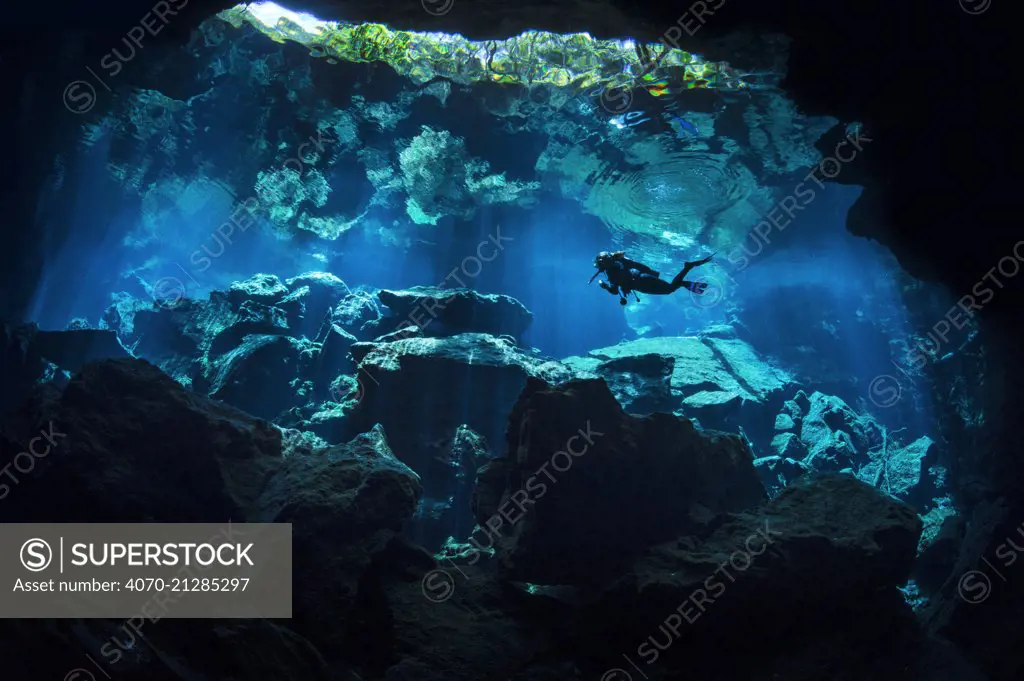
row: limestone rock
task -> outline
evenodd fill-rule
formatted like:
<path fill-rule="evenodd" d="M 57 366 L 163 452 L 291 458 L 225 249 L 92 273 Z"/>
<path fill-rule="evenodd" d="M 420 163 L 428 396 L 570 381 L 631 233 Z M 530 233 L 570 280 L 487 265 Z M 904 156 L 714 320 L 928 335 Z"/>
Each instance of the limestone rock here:
<path fill-rule="evenodd" d="M 375 323 L 376 335 L 381 336 L 403 328 L 419 328 L 425 336 L 434 337 L 455 335 L 468 332 L 484 333 L 496 336 L 508 335 L 518 340 L 532 321 L 532 314 L 518 301 L 510 296 L 498 294 L 482 294 L 466 288 L 415 287 L 401 291 L 382 290 L 378 294 L 381 303 L 388 308 L 389 314 Z"/>
<path fill-rule="evenodd" d="M 696 507 L 709 514 L 752 508 L 766 498 L 752 464 L 752 454 L 738 437 L 700 433 L 689 421 L 661 412 L 640 419 L 624 413 L 603 380 L 574 380 L 557 387 L 532 378 L 511 412 L 507 437 L 508 454 L 493 470 L 503 469 L 503 475 L 482 474 L 481 485 L 499 485 L 508 523 L 497 553 L 509 579 L 546 584 L 587 584 L 613 574 L 646 547 L 665 541 L 686 528 Z M 477 521 L 485 527 L 490 519 L 479 514 L 500 495 L 492 489 L 478 492 L 479 506 Z"/>

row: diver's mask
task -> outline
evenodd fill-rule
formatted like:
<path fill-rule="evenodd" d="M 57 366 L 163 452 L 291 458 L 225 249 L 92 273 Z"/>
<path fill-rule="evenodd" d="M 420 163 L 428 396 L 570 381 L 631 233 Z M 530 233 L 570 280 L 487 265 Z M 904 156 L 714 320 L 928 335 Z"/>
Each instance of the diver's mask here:
<path fill-rule="evenodd" d="M 607 269 L 614 257 L 613 253 L 605 252 L 601 252 L 594 258 L 594 265 L 597 271 L 591 278 L 588 284 L 593 282 L 593 281 L 599 274 Z"/>
<path fill-rule="evenodd" d="M 600 252 L 594 260 L 594 266 L 600 271 L 607 269 L 614 257 L 613 253 L 607 252 Z"/>

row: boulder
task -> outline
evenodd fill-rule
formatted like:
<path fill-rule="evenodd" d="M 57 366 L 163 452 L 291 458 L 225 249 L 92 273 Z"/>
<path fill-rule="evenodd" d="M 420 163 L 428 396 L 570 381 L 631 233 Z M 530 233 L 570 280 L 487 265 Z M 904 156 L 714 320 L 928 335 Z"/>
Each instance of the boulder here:
<path fill-rule="evenodd" d="M 608 360 L 599 364 L 594 372 L 605 379 L 613 393 L 627 412 L 635 414 L 645 414 L 657 411 L 671 412 L 678 404 L 678 400 L 673 397 L 671 386 L 671 379 L 675 359 L 655 354 L 649 354 Z"/>
<path fill-rule="evenodd" d="M 189 392 L 145 360 L 125 359 L 91 363 L 73 377 L 55 404 L 46 405 L 29 426 L 31 432 L 45 425 L 55 432 L 53 453 L 37 460 L 38 482 L 29 490 L 14 489 L 2 508 L 4 512 L 20 509 L 35 522 L 131 522 L 217 522 L 246 517 L 265 484 L 281 463 L 281 435 L 278 429 L 230 407 Z"/>
<path fill-rule="evenodd" d="M 1020 614 L 1024 609 L 1024 580 L 1020 579 L 1021 548 L 1024 544 L 1024 524 L 1019 498 L 998 497 L 977 503 L 966 517 L 962 535 L 957 542 L 957 559 L 948 577 L 931 597 L 923 618 L 929 631 L 950 641 L 969 654 L 987 672 L 986 679 L 1019 679 L 1024 671 L 1024 659 L 1017 653 L 1024 645 L 1024 630 L 1019 626 Z"/>
<path fill-rule="evenodd" d="M 308 272 L 283 282 L 290 292 L 288 297 L 300 304 L 301 309 L 296 327 L 296 332 L 310 339 L 322 340 L 320 333 L 332 312 L 341 300 L 352 293 L 347 284 L 333 274 L 324 272 Z"/>
<path fill-rule="evenodd" d="M 331 318 L 333 322 L 357 338 L 361 341 L 367 341 L 375 338 L 378 334 L 377 322 L 383 315 L 380 304 L 372 294 L 364 290 L 357 288 L 348 295 L 341 299 L 332 312 Z"/>
<path fill-rule="evenodd" d="M 649 550 L 583 614 L 595 634 L 616 640 L 615 631 L 628 632 L 621 642 L 647 663 L 669 671 L 687 669 L 706 678 L 764 678 L 738 671 L 753 662 L 755 670 L 769 669 L 815 647 L 822 638 L 839 650 L 857 638 L 900 651 L 904 643 L 884 641 L 893 635 L 913 639 L 917 628 L 897 589 L 910 575 L 922 524 L 912 509 L 848 475 L 818 474 L 796 480 L 762 508 L 723 517 L 707 534 L 689 533 Z M 715 642 L 728 641 L 729 659 L 703 659 L 697 653 Z M 870 678 L 863 676 L 842 676 L 830 668 L 827 678 Z M 816 671 L 808 675 L 788 675 L 779 678 L 820 678 Z M 863 659 L 863 649 L 856 646 L 847 655 Z M 640 639 L 635 632 L 650 632 L 648 639 Z M 885 621 L 885 631 L 879 631 L 879 621 Z"/>
<path fill-rule="evenodd" d="M 659 411 L 671 412 L 678 406 L 679 398 L 673 394 L 671 383 L 674 361 L 673 357 L 653 354 L 629 356 L 603 361 L 594 357 L 571 357 L 560 360 L 578 378 L 603 378 L 619 402 L 628 413 L 643 414 Z"/>
<path fill-rule="evenodd" d="M 64 370 L 72 372 L 78 371 L 89 362 L 100 359 L 116 359 L 130 356 L 113 331 L 97 329 L 71 329 L 59 331 L 48 331 L 38 330 L 32 336 L 28 349 L 29 354 L 38 356 Z"/>
<path fill-rule="evenodd" d="M 742 340 L 713 337 L 705 337 L 703 341 L 736 379 L 747 393 L 762 401 L 768 401 L 793 383 L 793 377 L 783 370 L 776 367 L 754 350 L 752 346 Z"/>
<path fill-rule="evenodd" d="M 304 404 L 312 397 L 311 390 L 300 377 L 308 374 L 314 360 L 315 347 L 307 341 L 284 336 L 251 335 L 244 338 L 242 344 L 218 360 L 213 366 L 213 376 L 209 392 L 210 397 L 223 401 L 261 418 L 274 419 L 287 409 Z"/>
<path fill-rule="evenodd" d="M 935 507 L 922 516 L 923 530 L 918 549 L 918 559 L 914 569 L 914 578 L 921 590 L 926 594 L 934 593 L 946 582 L 956 565 L 966 528 L 965 520 L 951 504 L 945 503 Z"/>
<path fill-rule="evenodd" d="M 800 407 L 803 414 L 800 425 L 800 439 L 809 452 L 804 461 L 816 471 L 837 471 L 848 468 L 856 470 L 869 460 L 869 449 L 881 444 L 881 430 L 869 415 L 860 416 L 840 398 L 815 391 L 809 398 L 801 390 L 793 400 Z"/>
<path fill-rule="evenodd" d="M 355 376 L 338 375 L 329 391 L 332 403 L 287 425 L 317 433 L 329 442 L 342 442 L 380 423 L 387 431 L 396 456 L 423 477 L 424 501 L 415 530 L 432 549 L 459 526 L 468 532 L 472 525 L 468 501 L 472 479 L 459 477 L 471 473 L 442 461 L 452 454 L 447 450 L 468 431 L 483 442 L 501 442 L 507 422 L 507 416 L 529 376 L 540 376 L 556 382 L 569 379 L 572 373 L 558 362 L 543 361 L 524 352 L 509 340 L 476 333 L 440 338 L 408 338 L 387 342 L 353 343 L 348 350 L 358 366 Z M 431 399 L 424 400 L 424 389 L 431 390 Z"/>
<path fill-rule="evenodd" d="M 778 414 L 775 421 L 775 429 L 776 433 L 783 433 L 792 432 L 796 429 L 796 425 L 793 419 L 789 414 L 783 412 Z"/>
<path fill-rule="evenodd" d="M 797 459 L 783 456 L 769 456 L 755 459 L 754 465 L 767 491 L 773 496 L 782 488 L 788 485 L 811 470 L 807 466 Z"/>
<path fill-rule="evenodd" d="M 44 381 L 64 384 L 69 373 L 80 369 L 85 363 L 98 359 L 110 359 L 130 356 L 113 331 L 75 327 L 60 331 L 43 331 L 35 324 L 15 324 L 4 322 L 0 328 L 0 382 L 3 386 L 3 393 L 0 397 L 0 417 L 19 404 L 21 399 L 33 386 Z"/>
<path fill-rule="evenodd" d="M 362 392 L 343 433 L 315 430 L 331 442 L 363 431 L 380 422 L 388 432 L 396 455 L 416 470 L 418 464 L 429 457 L 428 444 L 452 438 L 459 427 L 465 425 L 489 442 L 500 442 L 503 438 L 508 414 L 529 377 L 533 376 L 556 382 L 567 380 L 572 376 L 567 368 L 556 362 L 542 360 L 524 352 L 508 339 L 469 333 L 449 337 L 429 338 L 410 338 L 388 342 L 355 343 L 350 351 L 358 366 L 358 377 Z M 432 399 L 424 400 L 424 389 L 431 390 Z M 433 496 L 433 490 L 427 490 L 427 496 Z"/>
<path fill-rule="evenodd" d="M 691 524 L 695 513 L 704 515 L 751 508 L 764 501 L 766 495 L 753 466 L 751 452 L 738 437 L 700 432 L 686 419 L 659 412 L 643 418 L 626 415 L 603 380 L 574 380 L 556 387 L 531 378 L 511 412 L 507 434 L 507 454 L 482 473 L 477 492 L 477 519 L 481 526 L 502 534 L 496 548 L 507 579 L 545 584 L 592 584 L 613 574 L 648 547 L 677 535 Z"/>
<path fill-rule="evenodd" d="M 289 321 L 286 313 L 283 309 L 252 300 L 245 300 L 240 303 L 234 315 L 224 320 L 226 325 L 216 329 L 209 339 L 209 357 L 216 357 L 236 348 L 241 344 L 244 337 L 248 335 L 276 335 L 289 334 Z"/>
<path fill-rule="evenodd" d="M 939 491 L 934 477 L 929 474 L 929 468 L 935 463 L 937 455 L 937 447 L 931 438 L 924 436 L 904 446 L 897 441 L 887 438 L 884 447 L 879 447 L 870 453 L 870 461 L 862 466 L 858 472 L 858 477 L 867 482 L 874 484 L 884 491 L 921 509 L 930 504 Z"/>
<path fill-rule="evenodd" d="M 672 544 L 659 547 L 637 563 L 636 574 L 648 577 L 638 581 L 639 595 L 659 591 L 659 586 L 675 582 L 684 600 L 690 587 L 704 582 L 710 574 L 705 567 L 721 565 L 751 537 L 761 537 L 771 550 L 766 552 L 767 564 L 752 563 L 753 569 L 741 571 L 737 578 L 759 583 L 748 592 L 763 604 L 759 617 L 782 615 L 795 604 L 820 603 L 820 608 L 831 609 L 841 604 L 855 605 L 858 597 L 878 589 L 894 590 L 909 579 L 922 529 L 922 522 L 911 508 L 846 474 L 812 474 L 793 482 L 757 513 L 739 514 L 704 541 L 694 541 L 695 551 Z M 677 569 L 668 572 L 663 561 Z"/>
<path fill-rule="evenodd" d="M 343 676 L 338 666 L 329 664 L 308 640 L 283 623 L 260 619 L 207 620 L 208 625 L 185 619 L 146 620 L 140 615 L 127 620 L 84 619 L 57 625 L 45 620 L 18 621 L 6 620 L 0 623 L 0 652 L 11 656 L 6 671 L 14 679 L 49 678 L 86 679 L 115 678 L 124 681 L 176 681 L 205 678 L 272 678 L 284 681 L 337 681 L 356 677 Z"/>
<path fill-rule="evenodd" d="M 674 397 L 680 401 L 682 414 L 699 420 L 704 427 L 736 432 L 742 424 L 750 439 L 760 448 L 766 447 L 772 436 L 772 417 L 765 414 L 778 410 L 783 389 L 791 385 L 791 377 L 762 358 L 744 341 L 732 338 L 708 337 L 660 337 L 639 339 L 591 351 L 589 356 L 606 361 L 655 354 L 672 360 L 671 389 Z"/>
<path fill-rule="evenodd" d="M 673 359 L 673 370 L 671 378 L 671 388 L 682 396 L 685 405 L 688 399 L 702 392 L 722 393 L 728 399 L 740 394 L 750 399 L 754 398 L 743 389 L 738 381 L 716 357 L 712 349 L 697 337 L 660 337 L 638 339 L 591 351 L 590 356 L 606 361 L 643 355 L 656 354 Z"/>
<path fill-rule="evenodd" d="M 104 316 L 111 324 L 120 321 L 122 325 L 113 327 L 124 346 L 132 349 L 133 355 L 155 364 L 183 385 L 190 386 L 195 379 L 203 380 L 207 350 L 219 331 L 230 326 L 235 316 L 225 298 L 221 296 L 205 301 L 182 300 L 170 307 L 152 304 L 144 305 L 139 300 L 134 306 L 121 299 L 109 308 Z"/>
<path fill-rule="evenodd" d="M 259 273 L 246 280 L 234 282 L 226 293 L 227 300 L 237 308 L 247 299 L 269 305 L 276 304 L 289 294 L 289 290 L 277 275 Z"/>
<path fill-rule="evenodd" d="M 496 336 L 507 335 L 518 341 L 532 321 L 532 314 L 517 300 L 507 295 L 495 294 L 482 294 L 470 289 L 460 288 L 451 289 L 438 287 L 414 287 L 409 289 L 397 291 L 383 290 L 378 293 L 379 301 L 388 308 L 388 315 L 375 322 L 370 323 L 375 329 L 378 337 L 402 328 L 417 327 L 427 336 L 436 337 L 449 336 L 470 332 L 488 334 Z"/>
<path fill-rule="evenodd" d="M 251 518 L 257 522 L 293 523 L 293 570 L 304 577 L 303 586 L 295 595 L 295 612 L 293 620 L 300 630 L 318 632 L 310 635 L 314 643 L 329 646 L 340 645 L 343 627 L 323 627 L 322 622 L 337 621 L 358 595 L 360 579 L 371 566 L 374 556 L 385 549 L 390 541 L 400 533 L 413 514 L 422 492 L 419 476 L 396 458 L 389 447 L 383 428 L 377 426 L 347 443 L 307 453 L 297 452 L 283 461 L 278 472 L 265 486 L 255 503 Z"/>
<path fill-rule="evenodd" d="M 790 458 L 802 461 L 807 455 L 807 449 L 801 440 L 794 433 L 788 432 L 778 434 L 771 440 L 771 448 L 775 455 L 785 458 Z"/>
<path fill-rule="evenodd" d="M 382 429 L 375 428 L 344 445 L 329 448 L 310 433 L 280 429 L 232 407 L 188 391 L 145 360 L 127 359 L 90 363 L 72 378 L 62 393 L 28 404 L 21 427 L 0 438 L 0 455 L 5 459 L 43 426 L 57 444 L 45 457 L 37 458 L 33 474 L 17 481 L 0 506 L 0 522 L 292 522 L 294 619 L 274 623 L 258 618 L 205 625 L 192 621 L 142 622 L 142 632 L 105 620 L 88 620 L 59 627 L 45 624 L 1 625 L 0 650 L 48 651 L 47 662 L 32 669 L 62 668 L 61 674 L 81 666 L 83 650 L 112 665 L 99 649 L 114 638 L 123 644 L 115 670 L 120 678 L 167 681 L 187 677 L 248 678 L 267 673 L 278 679 L 348 680 L 335 645 L 350 636 L 345 613 L 359 598 L 378 555 L 400 534 L 415 511 L 420 492 L 418 477 L 390 453 Z M 224 644 L 231 650 L 199 670 L 193 663 Z M 409 553 L 390 556 L 392 569 L 402 570 Z M 327 659 L 314 647 L 313 641 L 323 641 Z M 14 663 L 17 677 L 33 678 Z M 70 646 L 75 655 L 61 653 Z"/>

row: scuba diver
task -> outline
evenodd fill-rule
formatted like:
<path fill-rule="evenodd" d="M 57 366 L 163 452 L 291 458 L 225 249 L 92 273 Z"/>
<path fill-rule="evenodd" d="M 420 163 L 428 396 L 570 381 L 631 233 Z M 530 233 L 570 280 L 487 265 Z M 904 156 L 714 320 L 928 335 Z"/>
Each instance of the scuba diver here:
<path fill-rule="evenodd" d="M 632 294 L 639 301 L 636 291 L 654 295 L 665 295 L 673 293 L 681 288 L 685 288 L 696 294 L 704 294 L 708 283 L 686 281 L 685 276 L 694 268 L 712 261 L 714 254 L 700 260 L 685 263 L 683 268 L 670 282 L 660 279 L 660 274 L 646 265 L 626 258 L 624 251 L 610 253 L 600 252 L 593 263 L 598 270 L 590 279 L 589 284 L 602 272 L 606 273 L 608 281 L 600 281 L 599 286 L 610 293 L 620 297 L 620 305 L 626 305 L 628 296 Z"/>

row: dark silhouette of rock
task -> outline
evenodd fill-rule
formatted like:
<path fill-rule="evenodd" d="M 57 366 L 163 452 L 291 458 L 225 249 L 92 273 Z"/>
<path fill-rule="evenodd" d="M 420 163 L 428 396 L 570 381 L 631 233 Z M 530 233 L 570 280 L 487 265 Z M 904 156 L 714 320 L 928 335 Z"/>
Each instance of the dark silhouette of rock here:
<path fill-rule="evenodd" d="M 614 630 L 632 633 L 626 652 L 666 671 L 685 668 L 715 678 L 742 678 L 741 668 L 771 669 L 780 663 L 788 667 L 809 648 L 837 638 L 825 660 L 848 659 L 860 666 L 864 650 L 852 645 L 847 653 L 841 644 L 860 638 L 898 649 L 917 634 L 913 619 L 896 589 L 910 575 L 922 522 L 908 506 L 847 475 L 823 474 L 799 479 L 760 509 L 725 515 L 703 532 L 683 534 L 680 538 L 651 549 L 593 605 L 585 607 L 586 630 L 609 638 Z M 696 652 L 728 640 L 730 659 L 701 658 Z M 883 622 L 889 631 L 879 634 Z M 888 636 L 898 640 L 883 643 Z"/>
<path fill-rule="evenodd" d="M 66 371 L 76 372 L 89 362 L 100 359 L 128 358 L 129 354 L 112 331 L 96 329 L 71 329 L 60 331 L 37 331 L 33 336 L 28 349 L 29 353 L 36 355 Z"/>
<path fill-rule="evenodd" d="M 315 350 L 311 343 L 285 336 L 263 336 L 254 335 L 245 337 L 242 344 L 214 363 L 209 395 L 214 398 L 233 405 L 255 416 L 273 419 L 289 408 L 303 404 L 311 397 L 312 385 L 305 389 L 298 384 L 307 375 Z"/>
<path fill-rule="evenodd" d="M 541 360 L 528 354 L 507 339 L 481 334 L 461 334 L 442 338 L 412 338 L 383 343 L 359 343 L 352 345 L 351 352 L 359 367 L 357 375 L 363 391 L 343 434 L 315 431 L 332 441 L 365 431 L 375 423 L 381 423 L 387 430 L 396 455 L 415 470 L 428 457 L 427 444 L 452 438 L 458 426 L 466 425 L 489 442 L 501 442 L 509 412 L 529 377 L 534 376 L 557 382 L 571 378 L 569 370 L 558 362 Z M 432 399 L 424 400 L 425 391 L 429 391 Z"/>
<path fill-rule="evenodd" d="M 1019 651 L 1024 644 L 1024 632 L 1019 625 L 1020 605 L 1024 600 L 1024 579 L 1020 579 L 1019 566 L 1021 558 L 1019 547 L 1024 547 L 1024 518 L 1018 514 L 1020 500 L 997 497 L 976 505 L 960 541 L 956 562 L 949 576 L 931 600 L 924 614 L 924 618 L 930 631 L 949 640 L 978 660 L 991 678 L 1006 679 L 1018 678 L 1022 663 L 1020 656 L 1007 651 Z"/>
<path fill-rule="evenodd" d="M 396 458 L 389 447 L 383 430 L 379 426 L 347 443 L 307 453 L 296 453 L 284 460 L 279 470 L 262 491 L 251 517 L 258 522 L 284 522 L 293 524 L 293 571 L 304 576 L 303 587 L 294 594 L 296 624 L 301 631 L 308 631 L 313 643 L 329 647 L 343 644 L 344 626 L 324 626 L 324 622 L 338 622 L 355 603 L 359 593 L 360 581 L 370 567 L 375 555 L 383 551 L 413 515 L 422 492 L 419 476 Z"/>
<path fill-rule="evenodd" d="M 3 386 L 3 394 L 0 398 L 0 416 L 16 406 L 35 384 L 45 380 L 56 381 L 62 386 L 68 373 L 76 371 L 92 360 L 129 357 L 129 353 L 111 330 L 77 328 L 55 331 L 40 330 L 36 324 L 15 324 L 4 322 L 0 327 L 0 382 Z"/>
<path fill-rule="evenodd" d="M 284 625 L 263 620 L 223 621 L 216 627 L 197 627 L 190 622 L 144 623 L 137 654 L 127 652 L 117 668 L 127 678 L 174 679 L 219 644 L 231 647 L 231 654 L 220 654 L 200 674 L 236 679 L 267 672 L 276 678 L 343 679 L 344 664 L 321 656 L 309 641 L 336 642 L 350 635 L 345 620 L 346 607 L 362 606 L 360 592 L 377 554 L 385 550 L 413 515 L 421 492 L 418 476 L 393 456 L 379 426 L 343 445 L 327 447 L 312 434 L 281 429 L 235 408 L 190 392 L 145 360 L 125 359 L 88 363 L 59 394 L 49 394 L 19 414 L 23 427 L 0 436 L 0 453 L 5 461 L 23 438 L 49 421 L 56 447 L 37 463 L 34 474 L 19 480 L 0 505 L 0 522 L 292 522 L 295 618 Z M 4 624 L 3 649 L 20 640 L 24 651 L 71 643 L 78 656 L 96 650 L 114 634 L 123 642 L 133 631 L 103 620 L 91 620 L 77 628 L 23 627 L 14 633 Z M 160 659 L 180 659 L 174 675 L 164 674 Z M 58 655 L 64 673 L 78 665 Z M 406 551 L 403 560 L 424 561 Z"/>
<path fill-rule="evenodd" d="M 938 506 L 922 516 L 924 527 L 918 549 L 918 558 L 914 568 L 914 580 L 925 594 L 930 595 L 938 591 L 949 578 L 956 566 L 966 530 L 966 524 L 963 517 L 951 506 L 947 503 Z"/>
<path fill-rule="evenodd" d="M 431 491 L 431 495 L 425 496 L 417 512 L 413 529 L 413 536 L 417 543 L 434 550 L 442 546 L 449 537 L 466 538 L 473 529 L 473 519 L 471 513 L 471 500 L 476 481 L 478 468 L 490 460 L 491 454 L 486 440 L 466 425 L 460 425 L 452 437 L 428 445 L 428 456 L 420 473 L 424 488 Z"/>
<path fill-rule="evenodd" d="M 644 549 L 684 532 L 695 509 L 712 513 L 744 510 L 765 501 L 765 495 L 752 464 L 753 456 L 738 437 L 698 431 L 688 420 L 660 412 L 641 419 L 625 414 L 603 380 L 574 380 L 557 387 L 531 378 L 509 417 L 506 457 L 492 463 L 490 471 L 481 474 L 480 487 L 498 485 L 502 492 L 485 488 L 478 491 L 477 519 L 481 526 L 503 532 L 497 550 L 508 579 L 545 584 L 592 584 L 613 575 Z"/>
<path fill-rule="evenodd" d="M 277 428 L 230 407 L 189 392 L 145 360 L 125 359 L 91 363 L 74 376 L 55 402 L 41 404 L 36 415 L 27 419 L 26 432 L 39 429 L 39 424 L 52 423 L 53 430 L 62 434 L 50 455 L 37 461 L 37 473 L 14 489 L 0 510 L 5 515 L 16 512 L 22 520 L 61 522 L 217 522 L 243 518 L 280 462 L 281 437 Z"/>

